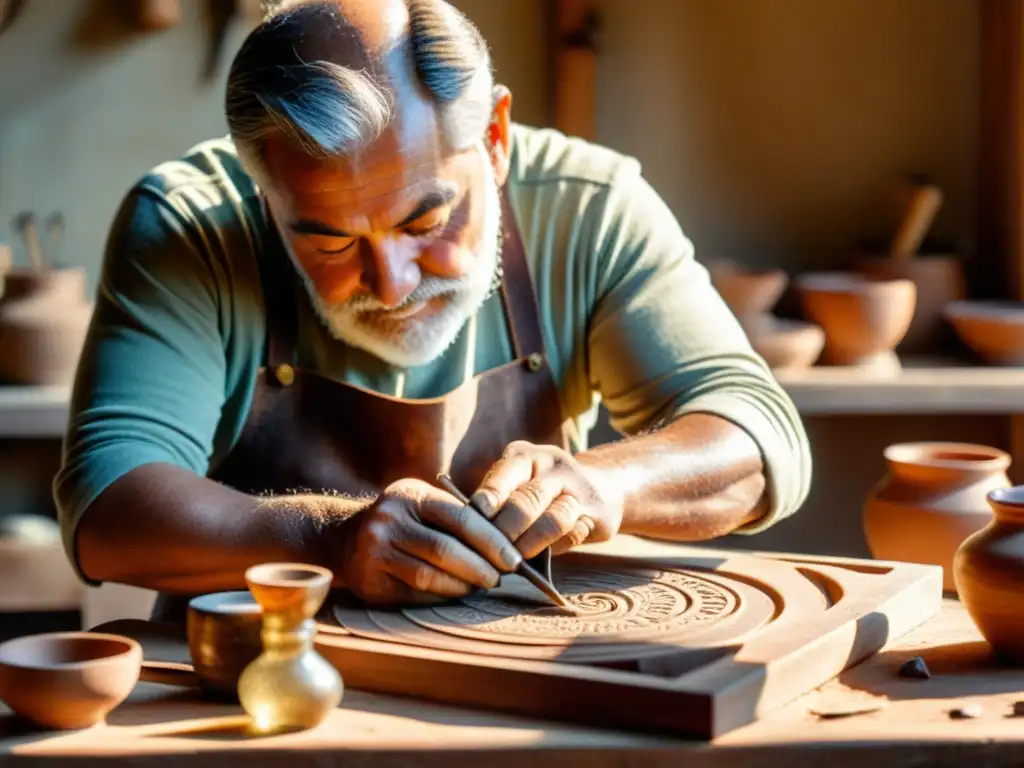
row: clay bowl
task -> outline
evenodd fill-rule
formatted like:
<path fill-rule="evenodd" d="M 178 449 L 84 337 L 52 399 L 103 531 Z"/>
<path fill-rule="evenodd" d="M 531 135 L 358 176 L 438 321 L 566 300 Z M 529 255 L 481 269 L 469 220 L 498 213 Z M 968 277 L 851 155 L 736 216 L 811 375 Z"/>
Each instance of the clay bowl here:
<path fill-rule="evenodd" d="M 769 367 L 775 370 L 792 370 L 810 368 L 819 359 L 825 344 L 825 333 L 817 324 L 766 316 L 748 328 L 748 336 L 755 351 L 764 358 Z"/>
<path fill-rule="evenodd" d="M 713 285 L 734 314 L 742 321 L 768 313 L 776 304 L 789 284 L 788 274 L 780 269 L 759 271 L 755 270 L 745 270 L 733 262 L 722 259 L 711 259 L 707 266 Z"/>
<path fill-rule="evenodd" d="M 1024 302 L 978 301 L 959 301 L 949 304 L 945 309 L 945 316 L 962 342 L 987 363 L 998 366 L 1024 366 Z"/>
<path fill-rule="evenodd" d="M 43 728 L 64 730 L 87 728 L 104 721 L 108 714 L 128 697 L 140 676 L 143 650 L 138 642 L 118 635 L 83 632 L 59 632 L 25 636 L 0 644 L 0 699 L 15 713 Z"/>
<path fill-rule="evenodd" d="M 881 279 L 850 272 L 825 272 L 804 274 L 797 279 L 796 284 L 805 316 L 824 330 L 826 341 L 821 360 L 828 365 L 853 366 L 882 373 L 900 371 L 901 364 L 894 351 L 908 330 L 914 313 L 916 297 L 915 283 L 906 279 Z"/>
<path fill-rule="evenodd" d="M 914 314 L 908 331 L 895 350 L 900 353 L 913 354 L 934 353 L 948 346 L 952 336 L 944 318 L 944 310 L 950 303 L 964 299 L 966 295 L 965 277 L 960 259 L 953 254 L 922 254 L 906 260 L 895 260 L 887 255 L 872 255 L 865 254 L 858 259 L 855 266 L 858 271 L 875 278 L 890 279 L 908 279 L 914 282 L 916 289 L 916 298 Z"/>
<path fill-rule="evenodd" d="M 262 651 L 261 631 L 262 625 L 262 610 L 249 591 L 236 591 L 203 595 L 192 599 L 188 606 L 186 624 L 188 644 L 194 670 L 201 690 L 208 698 L 237 703 L 237 683 L 243 671 Z"/>

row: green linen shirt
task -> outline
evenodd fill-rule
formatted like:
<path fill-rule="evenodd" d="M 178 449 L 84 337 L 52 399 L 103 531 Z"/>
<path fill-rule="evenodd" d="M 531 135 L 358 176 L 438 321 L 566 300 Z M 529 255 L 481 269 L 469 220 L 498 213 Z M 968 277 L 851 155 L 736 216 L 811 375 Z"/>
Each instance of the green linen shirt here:
<path fill-rule="evenodd" d="M 812 462 L 801 418 L 714 288 L 672 212 L 642 176 L 638 160 L 552 130 L 514 125 L 508 193 L 524 242 L 540 309 L 544 338 L 565 417 L 575 425 L 577 449 L 584 449 L 602 400 L 616 429 L 632 435 L 673 414 L 708 411 L 735 422 L 753 437 L 764 455 L 772 500 L 770 514 L 742 532 L 755 533 L 794 513 L 807 497 Z M 61 467 L 53 485 L 67 554 L 77 566 L 74 543 L 77 526 L 93 500 L 116 479 L 143 464 L 168 461 L 202 475 L 232 448 L 242 429 L 265 348 L 266 321 L 263 294 L 259 267 L 267 225 L 253 182 L 243 170 L 230 139 L 202 142 L 183 157 L 152 169 L 127 193 L 111 228 L 98 289 L 96 309 L 75 381 Z M 402 370 L 333 339 L 302 296 L 297 364 L 345 382 L 403 398 L 435 397 L 453 389 L 467 378 L 511 360 L 513 354 L 499 296 L 492 296 L 441 358 L 421 367 Z"/>

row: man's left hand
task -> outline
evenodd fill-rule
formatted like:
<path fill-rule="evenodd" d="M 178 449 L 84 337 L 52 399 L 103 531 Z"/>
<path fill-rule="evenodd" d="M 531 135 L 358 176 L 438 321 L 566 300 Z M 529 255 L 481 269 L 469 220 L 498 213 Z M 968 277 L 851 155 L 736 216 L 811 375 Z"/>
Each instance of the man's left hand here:
<path fill-rule="evenodd" d="M 584 468 L 574 457 L 559 448 L 520 441 L 510 444 L 501 458 L 489 471 L 471 501 L 511 540 L 526 559 L 534 557 L 548 547 L 557 555 L 583 543 L 608 540 L 617 533 L 622 522 L 623 502 L 608 492 L 600 490 Z"/>

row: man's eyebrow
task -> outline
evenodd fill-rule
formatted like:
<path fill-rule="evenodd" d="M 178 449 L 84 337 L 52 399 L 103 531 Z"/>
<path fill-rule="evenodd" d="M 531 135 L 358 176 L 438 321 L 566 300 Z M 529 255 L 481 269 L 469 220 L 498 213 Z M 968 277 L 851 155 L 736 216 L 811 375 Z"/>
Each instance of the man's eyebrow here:
<path fill-rule="evenodd" d="M 290 229 L 297 234 L 306 235 L 318 235 L 330 237 L 346 238 L 351 237 L 347 232 L 333 228 L 318 220 L 301 219 L 290 223 Z"/>
<path fill-rule="evenodd" d="M 457 193 L 453 187 L 445 187 L 429 193 L 421 199 L 412 212 L 396 225 L 396 228 L 404 227 L 435 209 L 448 204 L 454 199 Z M 290 223 L 290 229 L 297 234 L 304 235 L 316 235 L 341 238 L 354 237 L 347 232 L 332 227 L 321 221 L 309 219 L 300 219 Z"/>
<path fill-rule="evenodd" d="M 427 194 L 419 203 L 408 216 L 396 225 L 396 228 L 404 227 L 422 217 L 431 211 L 446 205 L 452 201 L 456 195 L 456 190 L 450 187 L 446 187 Z"/>

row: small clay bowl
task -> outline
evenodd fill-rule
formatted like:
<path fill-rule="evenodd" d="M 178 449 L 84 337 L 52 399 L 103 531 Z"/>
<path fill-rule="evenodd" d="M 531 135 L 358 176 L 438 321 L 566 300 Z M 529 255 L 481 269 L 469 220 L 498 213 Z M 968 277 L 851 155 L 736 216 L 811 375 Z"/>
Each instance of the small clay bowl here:
<path fill-rule="evenodd" d="M 713 285 L 734 314 L 745 324 L 752 319 L 770 312 L 782 295 L 789 283 L 788 273 L 780 269 L 762 270 L 747 270 L 730 261 L 722 259 L 711 259 L 707 266 Z"/>
<path fill-rule="evenodd" d="M 88 728 L 104 721 L 107 715 L 128 697 L 139 678 L 142 662 L 142 647 L 134 640 L 118 635 L 84 632 L 60 632 L 25 636 L 0 644 L 0 698 L 14 713 L 43 728 L 65 730 Z"/>
<path fill-rule="evenodd" d="M 262 627 L 262 610 L 249 591 L 235 591 L 203 595 L 190 600 L 187 611 L 186 626 L 189 649 L 195 673 L 202 691 L 208 698 L 236 703 L 238 681 L 245 667 L 262 653 L 261 631 Z"/>
<path fill-rule="evenodd" d="M 944 315 L 962 342 L 987 363 L 997 366 L 1015 367 L 1024 365 L 1024 302 L 966 300 L 951 303 L 945 307 Z"/>
<path fill-rule="evenodd" d="M 954 254 L 916 254 L 908 260 L 898 260 L 882 254 L 862 255 L 856 262 L 857 271 L 876 278 L 913 280 L 917 289 L 914 315 L 909 328 L 896 351 L 902 354 L 933 354 L 947 347 L 951 338 L 950 330 L 943 317 L 944 308 L 952 302 L 962 300 L 966 297 L 966 285 L 961 259 Z"/>
<path fill-rule="evenodd" d="M 806 322 L 771 317 L 767 317 L 747 330 L 749 339 L 756 352 L 764 358 L 769 367 L 775 370 L 790 370 L 805 369 L 814 365 L 820 356 L 825 344 L 825 333 L 818 325 Z"/>
<path fill-rule="evenodd" d="M 916 287 L 913 281 L 906 279 L 884 279 L 847 272 L 802 274 L 796 281 L 804 312 L 808 319 L 822 327 L 827 337 L 822 361 L 829 365 L 853 366 L 882 373 L 900 371 L 901 364 L 894 350 L 906 334 L 914 314 L 916 298 Z"/>

